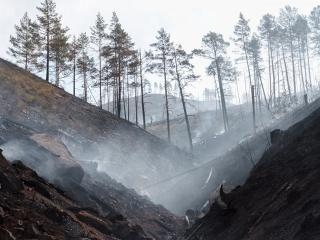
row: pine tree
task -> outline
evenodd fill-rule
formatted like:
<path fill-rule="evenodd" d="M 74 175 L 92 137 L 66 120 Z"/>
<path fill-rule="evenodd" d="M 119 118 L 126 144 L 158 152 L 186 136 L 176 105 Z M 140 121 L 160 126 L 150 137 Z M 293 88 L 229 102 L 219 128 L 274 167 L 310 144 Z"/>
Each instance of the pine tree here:
<path fill-rule="evenodd" d="M 127 63 L 134 51 L 133 48 L 134 44 L 133 44 L 131 39 L 127 33 L 123 29 L 115 12 L 114 11 L 111 21 L 110 28 L 110 32 L 108 36 L 109 44 L 110 49 L 113 54 L 113 58 L 111 59 L 112 73 L 114 80 L 114 88 L 115 86 L 114 92 L 115 96 L 114 97 L 116 101 L 116 112 L 118 117 L 122 116 L 121 115 L 122 90 L 122 82 L 124 78 L 125 71 L 125 67 Z"/>
<path fill-rule="evenodd" d="M 68 64 L 69 54 L 70 54 L 69 49 L 69 42 L 68 44 L 69 37 L 66 33 L 70 30 L 68 28 L 64 28 L 62 27 L 60 19 L 58 17 L 57 21 L 54 22 L 54 26 L 52 30 L 52 36 L 53 34 L 50 44 L 51 53 L 50 56 L 50 60 L 54 63 L 55 75 L 55 85 L 59 87 L 61 78 L 69 75 L 70 65 Z"/>
<path fill-rule="evenodd" d="M 168 75 L 170 67 L 172 67 L 172 62 L 173 44 L 170 39 L 170 36 L 163 28 L 158 31 L 158 35 L 156 37 L 157 42 L 150 45 L 152 49 L 147 55 L 152 62 L 149 66 L 149 71 L 158 73 L 162 75 L 164 80 L 165 101 L 166 117 L 167 129 L 167 133 L 168 141 L 171 142 L 170 119 L 169 113 L 168 90 L 169 86 L 168 81 Z"/>
<path fill-rule="evenodd" d="M 79 47 L 80 51 L 80 55 L 77 61 L 77 66 L 79 73 L 82 75 L 83 79 L 83 90 L 84 88 L 83 96 L 85 101 L 88 101 L 88 87 L 89 89 L 88 80 L 94 71 L 95 71 L 94 66 L 94 59 L 88 55 L 88 49 L 90 42 L 88 37 L 85 33 L 81 33 L 78 40 Z"/>
<path fill-rule="evenodd" d="M 103 77 L 103 83 L 106 87 L 107 101 L 107 111 L 110 111 L 110 89 L 112 86 L 112 81 L 109 81 L 112 79 L 113 75 L 113 64 L 114 66 L 112 59 L 113 61 L 113 51 L 110 46 L 104 46 L 102 50 L 102 54 L 104 62 L 102 70 L 104 74 Z"/>
<path fill-rule="evenodd" d="M 11 56 L 15 58 L 16 62 L 23 65 L 25 70 L 30 71 L 36 71 L 39 67 L 38 59 L 39 55 L 38 49 L 40 44 L 40 40 L 38 32 L 36 23 L 29 18 L 26 12 L 23 17 L 20 21 L 20 25 L 15 25 L 15 29 L 16 31 L 15 36 L 10 35 L 10 42 L 11 46 L 9 47 L 8 52 Z"/>
<path fill-rule="evenodd" d="M 46 70 L 46 81 L 49 81 L 50 73 L 50 62 L 51 46 L 51 42 L 54 37 L 54 29 L 56 25 L 56 21 L 60 21 L 58 15 L 56 11 L 56 5 L 54 1 L 52 0 L 43 0 L 43 2 L 41 2 L 40 7 L 36 7 L 40 13 L 41 14 L 37 16 L 39 23 L 39 30 L 41 38 L 43 42 L 42 44 L 43 48 L 44 65 Z"/>
<path fill-rule="evenodd" d="M 141 50 L 139 52 L 139 68 L 140 82 L 141 100 L 141 107 L 143 122 L 143 128 L 146 129 L 146 124 L 145 107 L 144 95 L 145 93 L 144 89 L 145 87 L 145 82 L 143 74 L 144 70 L 144 65 Z"/>
<path fill-rule="evenodd" d="M 103 54 L 103 47 L 107 38 L 107 36 L 106 29 L 107 25 L 104 20 L 100 13 L 98 13 L 96 19 L 95 25 L 91 28 L 91 43 L 93 44 L 94 48 L 94 49 L 97 54 L 98 62 L 97 60 L 98 65 L 97 70 L 98 68 L 98 82 L 95 84 L 99 86 L 99 103 L 101 109 L 102 107 L 102 95 L 103 75 L 103 68 L 102 63 L 103 65 L 103 58 L 102 60 Z"/>
<path fill-rule="evenodd" d="M 251 73 L 248 56 L 247 47 L 249 40 L 251 30 L 250 29 L 248 22 L 249 21 L 245 19 L 242 13 L 240 13 L 239 20 L 234 29 L 234 33 L 236 37 L 234 40 L 241 48 L 243 51 L 245 58 L 248 72 L 249 80 L 250 85 L 252 85 L 252 80 Z"/>
<path fill-rule="evenodd" d="M 280 55 L 282 56 L 280 60 L 281 61 L 282 60 L 285 74 L 286 84 L 284 84 L 284 87 L 287 86 L 289 97 L 290 102 L 292 102 L 292 94 L 291 85 L 289 77 L 289 72 L 287 60 L 288 45 L 286 43 L 285 45 L 286 38 L 286 34 L 283 32 L 285 32 L 282 27 L 278 24 L 276 28 L 277 28 L 276 33 L 277 31 L 277 38 L 276 40 L 278 44 L 280 49 L 278 50 L 282 53 Z M 280 66 L 282 66 L 282 63 L 280 62 Z"/>
<path fill-rule="evenodd" d="M 229 43 L 224 40 L 222 35 L 214 32 L 210 32 L 204 36 L 202 40 L 202 49 L 198 49 L 194 50 L 194 53 L 208 59 L 212 62 L 208 68 L 208 72 L 215 76 L 216 75 L 218 79 L 219 92 L 220 96 L 224 126 L 226 133 L 229 129 L 229 124 L 226 104 L 225 95 L 225 83 L 226 83 L 233 79 L 231 68 L 231 63 L 227 60 L 226 50 L 229 45 Z"/>
<path fill-rule="evenodd" d="M 309 17 L 310 21 L 311 29 L 311 40 L 314 46 L 314 48 L 317 54 L 320 55 L 320 5 L 319 5 L 315 7 L 314 7 Z"/>
<path fill-rule="evenodd" d="M 283 39 L 285 44 L 287 44 L 289 49 L 291 58 L 292 74 L 293 80 L 294 94 L 294 100 L 296 100 L 297 90 L 296 76 L 295 55 L 295 40 L 296 40 L 294 35 L 293 28 L 297 18 L 297 9 L 290 6 L 285 6 L 285 8 L 280 10 L 279 23 L 282 28 L 285 38 Z"/>
<path fill-rule="evenodd" d="M 293 32 L 298 43 L 297 49 L 299 58 L 300 72 L 301 79 L 303 87 L 303 91 L 305 95 L 311 86 L 311 79 L 309 79 L 310 83 L 309 84 L 308 80 L 307 67 L 308 69 L 307 63 L 307 59 L 308 39 L 308 35 L 310 31 L 310 30 L 307 19 L 304 17 L 300 15 L 298 15 L 295 23 L 293 27 Z"/>
<path fill-rule="evenodd" d="M 76 78 L 77 62 L 78 56 L 80 52 L 80 48 L 78 40 L 74 35 L 73 38 L 73 39 L 70 45 L 69 59 L 72 65 L 72 72 L 73 78 L 72 76 L 73 82 L 73 94 L 75 97 L 76 93 Z"/>
<path fill-rule="evenodd" d="M 261 38 L 265 40 L 267 44 L 268 53 L 269 79 L 269 88 L 270 92 L 269 94 L 271 105 L 273 101 L 275 104 L 275 86 L 276 78 L 275 74 L 274 53 L 274 40 L 276 25 L 275 17 L 269 14 L 265 14 L 262 18 L 260 22 L 259 30 L 260 32 Z"/>
<path fill-rule="evenodd" d="M 261 43 L 257 35 L 255 34 L 254 33 L 251 39 L 248 43 L 248 55 L 251 63 L 253 67 L 253 70 L 255 78 L 254 85 L 255 85 L 257 90 L 256 92 L 260 92 L 260 88 L 261 88 L 266 106 L 270 110 L 269 104 L 267 98 L 264 85 L 262 81 L 262 69 L 261 62 L 262 64 L 261 49 Z"/>
<path fill-rule="evenodd" d="M 185 101 L 186 96 L 185 89 L 190 82 L 195 81 L 199 76 L 194 75 L 194 65 L 190 62 L 192 58 L 192 54 L 187 54 L 187 52 L 183 49 L 181 45 L 178 46 L 178 47 L 174 49 L 173 54 L 174 62 L 173 60 L 174 66 L 174 70 L 169 71 L 173 77 L 174 80 L 176 80 L 184 113 L 185 123 L 186 121 L 187 133 L 189 142 L 189 146 L 190 152 L 193 152 L 193 145 L 192 140 L 191 129 L 189 121 L 189 118 L 186 105 L 186 99 Z"/>
<path fill-rule="evenodd" d="M 130 78 L 133 80 L 130 82 L 129 83 L 129 79 L 127 79 L 128 95 L 128 119 L 130 119 L 130 90 L 132 90 L 133 88 L 134 94 L 134 108 L 135 112 L 134 117 L 135 115 L 135 122 L 137 126 L 139 122 L 138 115 L 138 89 L 140 88 L 140 84 L 138 79 L 139 75 L 139 68 L 140 62 L 138 54 L 138 52 L 134 52 L 128 62 L 128 78 Z"/>

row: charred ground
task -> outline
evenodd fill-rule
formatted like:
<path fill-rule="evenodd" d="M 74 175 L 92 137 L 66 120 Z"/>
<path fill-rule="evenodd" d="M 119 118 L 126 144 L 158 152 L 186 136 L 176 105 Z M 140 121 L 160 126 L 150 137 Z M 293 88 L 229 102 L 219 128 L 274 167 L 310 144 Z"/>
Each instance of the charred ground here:
<path fill-rule="evenodd" d="M 186 239 L 220 239 L 227 240 L 250 239 L 262 239 L 266 240 L 277 239 L 306 239 L 311 240 L 320 238 L 320 195 L 319 191 L 320 175 L 320 163 L 319 159 L 320 153 L 320 130 L 319 126 L 320 116 L 320 110 L 318 109 L 308 117 L 282 133 L 280 138 L 264 154 L 262 158 L 252 171 L 249 178 L 242 187 L 238 187 L 229 194 L 221 196 L 228 207 L 221 206 L 217 201 L 212 207 L 208 215 L 197 222 L 187 235 Z"/>

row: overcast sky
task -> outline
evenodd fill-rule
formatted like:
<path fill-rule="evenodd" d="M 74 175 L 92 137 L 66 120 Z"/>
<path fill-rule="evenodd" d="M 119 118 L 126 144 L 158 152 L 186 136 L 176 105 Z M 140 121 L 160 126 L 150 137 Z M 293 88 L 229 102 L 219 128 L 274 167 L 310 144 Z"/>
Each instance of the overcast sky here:
<path fill-rule="evenodd" d="M 112 12 L 116 11 L 121 22 L 126 31 L 130 34 L 137 47 L 145 49 L 154 41 L 156 31 L 163 27 L 171 34 L 172 40 L 183 45 L 186 49 L 190 50 L 201 46 L 201 37 L 209 31 L 213 31 L 221 33 L 228 39 L 232 36 L 233 28 L 238 18 L 240 11 L 250 20 L 251 28 L 255 31 L 260 19 L 263 14 L 270 13 L 276 15 L 279 13 L 279 9 L 288 4 L 297 7 L 302 14 L 309 14 L 313 7 L 320 4 L 319 0 L 155 0 L 64 0 L 56 0 L 58 12 L 63 15 L 63 22 L 71 29 L 70 33 L 89 32 L 89 27 L 94 23 L 97 12 L 101 12 L 107 22 L 109 22 Z M 7 58 L 6 50 L 9 44 L 9 37 L 13 32 L 13 28 L 26 11 L 33 17 L 37 14 L 36 8 L 39 4 L 40 0 L 0 0 L 1 11 L 0 18 L 0 25 L 1 29 L 0 40 L 0 57 Z"/>

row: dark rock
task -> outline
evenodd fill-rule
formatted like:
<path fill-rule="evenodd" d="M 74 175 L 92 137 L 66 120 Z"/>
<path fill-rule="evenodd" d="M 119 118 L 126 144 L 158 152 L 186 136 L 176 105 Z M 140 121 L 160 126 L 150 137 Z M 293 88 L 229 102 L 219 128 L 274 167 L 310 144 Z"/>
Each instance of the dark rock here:
<path fill-rule="evenodd" d="M 277 142 L 280 138 L 282 134 L 282 131 L 280 129 L 276 129 L 270 132 L 271 145 L 272 144 L 273 144 Z"/>

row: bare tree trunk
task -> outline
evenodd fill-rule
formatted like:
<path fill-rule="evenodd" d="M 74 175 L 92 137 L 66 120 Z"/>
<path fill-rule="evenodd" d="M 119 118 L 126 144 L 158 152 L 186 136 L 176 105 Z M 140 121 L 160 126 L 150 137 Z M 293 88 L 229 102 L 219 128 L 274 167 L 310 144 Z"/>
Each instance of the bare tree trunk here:
<path fill-rule="evenodd" d="M 106 80 L 107 90 L 107 109 L 109 113 L 110 111 L 110 105 L 109 107 L 110 103 L 110 89 L 109 82 L 109 78 L 107 75 L 107 82 Z"/>
<path fill-rule="evenodd" d="M 115 115 L 116 113 L 117 101 L 116 86 L 117 86 L 116 83 L 116 77 L 114 77 L 113 90 L 113 114 Z"/>
<path fill-rule="evenodd" d="M 245 40 L 243 40 L 244 48 L 245 55 L 247 68 L 249 76 L 250 87 L 252 84 L 252 80 L 251 73 L 250 69 L 248 56 L 247 51 Z"/>
<path fill-rule="evenodd" d="M 285 69 L 286 79 L 287 84 L 288 88 L 289 95 L 290 99 L 291 102 L 292 100 L 292 96 L 290 83 L 289 78 L 288 70 L 285 54 L 283 44 L 281 44 L 282 51 L 282 55 Z"/>
<path fill-rule="evenodd" d="M 74 54 L 73 61 L 73 95 L 76 96 L 76 57 Z"/>
<path fill-rule="evenodd" d="M 135 93 L 135 120 L 137 126 L 139 124 L 138 119 L 138 103 L 137 88 L 137 75 L 136 73 L 134 77 L 135 87 L 134 91 Z"/>
<path fill-rule="evenodd" d="M 83 75 L 84 79 L 83 78 L 84 82 L 84 99 L 87 103 L 88 98 L 87 97 L 87 78 L 86 74 L 87 76 L 86 71 L 84 71 L 84 77 Z"/>
<path fill-rule="evenodd" d="M 221 111 L 223 117 L 223 115 L 221 103 L 221 99 L 219 91 L 219 84 L 214 74 L 215 90 L 214 88 L 215 92 L 217 105 L 216 103 L 216 113 L 217 113 L 216 115 L 218 116 L 218 111 L 222 110 Z"/>
<path fill-rule="evenodd" d="M 303 89 L 302 88 L 304 95 L 306 92 L 305 84 L 304 80 L 304 76 L 302 64 L 302 60 L 301 47 L 301 42 L 299 38 L 299 42 L 298 46 L 299 44 L 298 50 L 299 56 L 299 60 L 300 76 L 301 80 Z"/>
<path fill-rule="evenodd" d="M 47 43 L 46 41 L 46 81 L 49 82 L 49 78 L 50 62 L 50 37 L 49 26 L 47 26 L 46 39 Z"/>
<path fill-rule="evenodd" d="M 310 83 L 310 88 L 312 91 L 312 81 L 311 72 L 310 63 L 309 48 L 308 36 L 306 36 L 306 45 L 307 57 L 308 71 Z"/>
<path fill-rule="evenodd" d="M 125 97 L 125 82 L 123 79 L 123 81 L 122 85 L 123 83 L 122 90 L 123 91 L 122 94 L 123 108 L 123 109 L 125 120 L 127 120 L 126 106 Z"/>
<path fill-rule="evenodd" d="M 280 88 L 280 66 L 279 53 L 279 49 L 277 49 L 277 65 L 276 63 L 277 69 L 277 91 L 278 95 L 277 100 L 277 104 L 280 105 L 281 99 L 280 100 L 281 95 Z"/>
<path fill-rule="evenodd" d="M 257 69 L 258 79 L 260 82 L 264 97 L 265 102 L 268 110 L 271 111 L 270 108 L 269 101 L 268 103 L 267 97 L 264 86 L 262 80 L 260 69 L 258 63 L 256 63 L 257 66 L 256 67 Z"/>
<path fill-rule="evenodd" d="M 224 128 L 227 133 L 229 129 L 229 125 L 227 112 L 225 98 L 223 86 L 223 84 L 222 80 L 220 67 L 218 61 L 217 57 L 216 55 L 215 62 L 217 71 L 219 87 L 221 102 L 223 116 L 224 124 Z"/>
<path fill-rule="evenodd" d="M 127 104 L 128 108 L 127 106 L 128 114 L 127 112 L 128 120 L 129 122 L 130 120 L 130 88 L 129 81 L 129 77 L 128 70 L 126 75 L 127 87 Z"/>
<path fill-rule="evenodd" d="M 55 73 L 56 77 L 55 75 L 56 79 L 55 84 L 58 88 L 60 84 L 60 73 L 59 62 L 60 61 L 56 60 L 55 67 Z"/>
<path fill-rule="evenodd" d="M 251 85 L 251 90 L 252 102 L 253 118 L 253 129 L 255 135 L 256 133 L 256 115 L 255 100 L 255 86 L 253 85 Z"/>
<path fill-rule="evenodd" d="M 282 90 L 286 97 L 288 93 L 287 94 L 286 84 L 286 80 L 285 73 L 284 73 L 282 61 L 281 56 L 280 57 L 279 62 L 281 75 L 282 79 Z"/>
<path fill-rule="evenodd" d="M 193 145 L 192 141 L 191 130 L 188 116 L 186 107 L 184 95 L 181 83 L 180 75 L 179 73 L 177 60 L 176 56 L 176 52 L 174 52 L 175 66 L 176 73 L 178 85 L 179 90 L 181 99 L 181 101 L 183 108 L 185 120 L 187 128 L 188 139 L 189 141 L 189 146 L 190 152 L 193 152 Z"/>
<path fill-rule="evenodd" d="M 170 124 L 169 111 L 168 94 L 167 77 L 166 60 L 166 58 L 164 54 L 163 55 L 163 60 L 162 58 L 163 64 L 164 81 L 165 95 L 165 99 L 166 115 L 167 129 L 167 133 L 168 141 L 171 142 Z"/>
<path fill-rule="evenodd" d="M 271 50 L 270 41 L 268 36 L 268 62 L 269 78 L 269 96 L 271 104 L 272 106 L 272 79 L 271 64 L 271 53 L 270 55 Z M 250 86 L 250 92 L 251 90 L 251 84 Z"/>
<path fill-rule="evenodd" d="M 292 36 L 290 36 L 290 47 L 292 68 L 293 77 L 294 91 L 294 98 L 296 102 L 297 89 L 296 91 L 296 73 L 295 68 L 294 53 L 293 43 Z"/>
<path fill-rule="evenodd" d="M 101 110 L 102 108 L 102 63 L 101 50 L 102 52 L 101 47 L 101 43 L 99 43 L 99 103 Z"/>
<path fill-rule="evenodd" d="M 28 71 L 28 53 L 26 53 L 25 56 L 25 70 Z"/>
<path fill-rule="evenodd" d="M 305 47 L 304 45 L 300 46 L 302 47 L 302 53 L 303 63 L 304 73 L 306 86 L 306 90 L 308 93 L 309 85 L 310 87 L 308 80 L 307 69 L 306 58 Z M 302 44 L 304 44 L 303 41 Z"/>
<path fill-rule="evenodd" d="M 121 115 L 121 86 L 122 88 L 121 83 L 121 60 L 119 54 L 118 57 L 118 93 L 117 97 L 118 95 L 117 102 L 117 115 L 120 119 Z"/>
<path fill-rule="evenodd" d="M 144 87 L 142 71 L 142 59 L 141 50 L 140 52 L 140 80 L 141 96 L 141 103 L 143 122 L 143 128 L 146 129 L 146 125 L 145 112 L 144 95 Z"/>
<path fill-rule="evenodd" d="M 272 73 L 272 77 L 273 83 L 272 81 L 273 97 L 273 104 L 275 107 L 276 103 L 276 79 L 275 75 L 274 62 L 273 51 L 271 43 L 270 44 L 270 51 L 271 61 Z"/>

